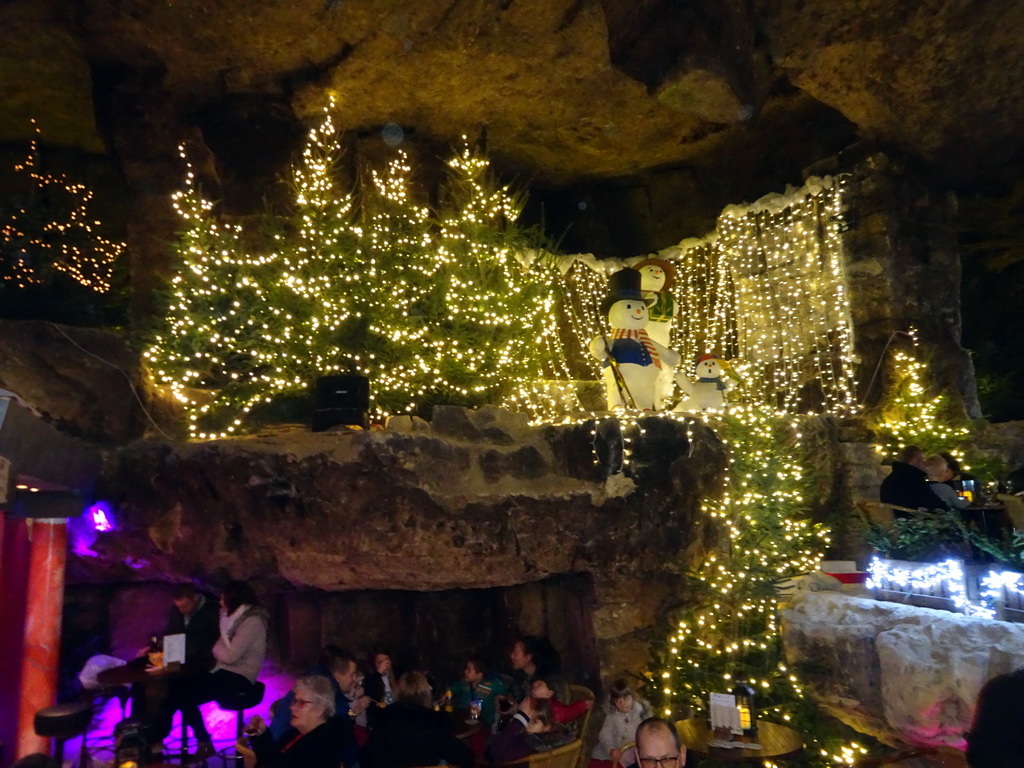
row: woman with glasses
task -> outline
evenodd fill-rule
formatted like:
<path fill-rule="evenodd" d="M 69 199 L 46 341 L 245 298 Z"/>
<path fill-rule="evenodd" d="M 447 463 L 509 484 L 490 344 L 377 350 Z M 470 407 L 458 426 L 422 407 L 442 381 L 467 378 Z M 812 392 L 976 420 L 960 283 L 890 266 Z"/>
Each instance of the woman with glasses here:
<path fill-rule="evenodd" d="M 346 731 L 343 719 L 335 717 L 335 695 L 328 680 L 321 676 L 308 676 L 297 679 L 293 689 L 293 697 L 289 707 L 291 715 L 291 727 L 278 741 L 274 740 L 265 722 L 258 716 L 251 718 L 245 732 L 250 735 L 248 744 L 244 738 L 237 743 L 238 750 L 244 757 L 246 768 L 340 768 L 351 737 L 351 724 Z"/>

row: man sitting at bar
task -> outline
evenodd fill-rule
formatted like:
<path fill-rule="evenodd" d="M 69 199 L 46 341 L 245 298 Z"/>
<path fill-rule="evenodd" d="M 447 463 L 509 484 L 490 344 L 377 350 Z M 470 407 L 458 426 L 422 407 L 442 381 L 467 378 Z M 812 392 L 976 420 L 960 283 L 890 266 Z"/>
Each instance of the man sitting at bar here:
<path fill-rule="evenodd" d="M 173 594 L 174 609 L 170 613 L 165 634 L 185 634 L 185 646 L 186 662 L 204 666 L 204 670 L 209 670 L 214 664 L 213 648 L 219 637 L 219 608 L 216 602 L 209 600 L 190 583 L 177 585 Z"/>
<path fill-rule="evenodd" d="M 929 486 L 924 468 L 924 455 L 920 448 L 911 444 L 902 449 L 893 463 L 891 472 L 881 483 L 879 497 L 883 503 L 911 509 L 934 509 L 943 506 L 942 502 Z M 894 518 L 906 518 L 912 516 L 909 512 L 894 510 Z"/>

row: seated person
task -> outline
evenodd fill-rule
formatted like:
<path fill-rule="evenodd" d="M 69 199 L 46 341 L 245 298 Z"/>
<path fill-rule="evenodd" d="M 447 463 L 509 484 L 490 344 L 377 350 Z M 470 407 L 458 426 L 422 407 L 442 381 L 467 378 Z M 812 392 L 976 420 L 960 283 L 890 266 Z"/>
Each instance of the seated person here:
<path fill-rule="evenodd" d="M 549 702 L 555 723 L 564 724 L 576 719 L 592 708 L 593 701 L 584 699 L 577 702 L 565 703 L 559 702 L 552 689 L 544 679 L 538 679 L 533 682 L 531 691 L 532 697 L 535 701 L 545 700 Z"/>
<path fill-rule="evenodd" d="M 258 715 L 249 720 L 246 730 L 251 736 L 248 745 L 244 737 L 237 744 L 238 752 L 244 756 L 245 768 L 342 768 L 345 754 L 351 751 L 352 739 L 352 722 L 344 717 L 337 717 L 335 710 L 335 693 L 325 676 L 306 676 L 298 679 L 294 686 L 289 707 L 291 728 L 279 739 L 274 739 L 268 727 Z"/>
<path fill-rule="evenodd" d="M 971 768 L 1015 768 L 1020 765 L 1024 751 L 1024 731 L 1019 727 L 1024 713 L 1024 669 L 991 678 L 982 688 L 978 696 L 974 718 L 970 730 L 966 735 L 967 742 L 966 757 Z"/>
<path fill-rule="evenodd" d="M 956 490 L 959 489 L 959 483 L 965 480 L 978 480 L 975 476 L 961 471 L 960 465 L 956 458 L 949 452 L 941 451 L 936 454 L 945 461 L 950 471 L 950 477 L 945 482 Z"/>
<path fill-rule="evenodd" d="M 334 709 L 337 717 L 346 721 L 351 732 L 358 714 L 364 711 L 371 703 L 368 697 L 360 695 L 350 702 L 349 696 L 356 687 L 357 662 L 352 654 L 334 645 L 329 645 L 324 647 L 318 662 L 305 673 L 302 677 L 320 677 L 326 680 L 331 688 L 334 699 Z M 293 689 L 277 703 L 269 727 L 271 737 L 279 742 L 291 727 L 291 704 L 295 694 Z M 346 766 L 350 768 L 358 763 L 358 750 L 354 736 L 350 738 L 349 749 L 343 757 Z"/>
<path fill-rule="evenodd" d="M 625 680 L 619 679 L 614 682 L 608 694 L 607 715 L 598 737 L 598 741 L 593 750 L 590 768 L 610 768 L 613 762 L 618 761 L 623 764 L 621 748 L 634 740 L 636 730 L 640 722 L 651 716 L 650 709 L 643 700 L 636 696 Z"/>
<path fill-rule="evenodd" d="M 959 496 L 952 486 L 948 485 L 947 481 L 952 478 L 952 474 L 945 460 L 940 455 L 934 455 L 927 458 L 924 462 L 924 469 L 928 477 L 929 489 L 938 497 L 942 504 L 958 509 L 965 509 L 971 505 L 969 501 Z"/>
<path fill-rule="evenodd" d="M 385 706 L 392 704 L 395 700 L 394 690 L 396 686 L 396 679 L 394 675 L 391 658 L 388 653 L 378 650 L 370 655 L 370 667 L 372 671 L 366 676 L 364 684 L 365 694 L 380 705 Z"/>
<path fill-rule="evenodd" d="M 555 722 L 549 700 L 535 700 L 529 696 L 523 701 L 504 729 L 494 737 L 485 751 L 489 759 L 494 762 L 509 762 L 519 760 L 538 752 L 544 752 L 569 743 L 575 739 L 575 735 L 566 727 Z"/>
<path fill-rule="evenodd" d="M 467 660 L 464 671 L 464 679 L 454 684 L 452 688 L 453 705 L 459 709 L 469 710 L 473 700 L 482 700 L 480 717 L 488 726 L 494 722 L 496 715 L 496 699 L 508 690 L 508 684 L 502 676 L 492 672 L 484 659 L 476 654 Z"/>
<path fill-rule="evenodd" d="M 566 701 L 570 699 L 567 683 L 561 673 L 559 656 L 547 638 L 527 635 L 516 639 L 509 656 L 513 669 L 512 683 L 507 697 L 514 702 L 522 701 L 530 695 L 533 681 L 543 677 L 561 701 Z"/>
<path fill-rule="evenodd" d="M 636 731 L 635 738 L 637 763 L 630 768 L 684 768 L 687 761 L 687 751 L 680 738 L 673 722 L 656 717 L 650 717 L 641 722 Z"/>
<path fill-rule="evenodd" d="M 166 704 L 154 723 L 153 731 L 158 740 L 166 738 L 169 733 L 174 711 L 181 709 L 185 723 L 191 726 L 199 741 L 197 756 L 208 757 L 215 753 L 209 733 L 197 706 L 226 694 L 249 690 L 255 682 L 266 656 L 268 617 L 266 611 L 261 607 L 251 586 L 244 582 L 232 581 L 224 586 L 220 599 L 219 636 L 213 648 L 213 654 L 216 664 L 210 673 L 171 680 Z"/>
<path fill-rule="evenodd" d="M 884 503 L 912 509 L 933 509 L 940 506 L 939 498 L 929 487 L 924 469 L 924 455 L 920 448 L 913 446 L 907 446 L 902 449 L 893 463 L 890 474 L 882 481 L 879 493 L 880 500 Z M 894 518 L 909 517 L 909 513 L 894 510 Z"/>
<path fill-rule="evenodd" d="M 190 583 L 176 585 L 173 595 L 174 608 L 170 612 L 165 634 L 185 634 L 185 648 L 186 662 L 204 666 L 207 670 L 214 665 L 213 648 L 220 636 L 219 621 L 219 610 L 217 602 L 209 599 Z"/>
<path fill-rule="evenodd" d="M 360 765 L 364 768 L 408 768 L 437 765 L 443 761 L 450 765 L 472 768 L 475 759 L 470 748 L 454 736 L 452 719 L 448 714 L 432 710 L 432 691 L 426 676 L 420 672 L 408 672 L 398 680 L 395 691 L 395 703 L 378 711 L 373 720 L 369 738 L 361 752 Z"/>

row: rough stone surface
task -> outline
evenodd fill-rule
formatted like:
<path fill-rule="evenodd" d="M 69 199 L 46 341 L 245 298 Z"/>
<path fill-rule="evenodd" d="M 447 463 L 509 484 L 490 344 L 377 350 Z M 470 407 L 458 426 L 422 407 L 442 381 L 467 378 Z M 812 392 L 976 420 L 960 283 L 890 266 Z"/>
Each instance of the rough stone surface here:
<path fill-rule="evenodd" d="M 258 204 L 262 196 L 253 175 L 271 180 L 302 136 L 301 121 L 317 114 L 332 93 L 341 107 L 338 125 L 358 140 L 391 123 L 402 126 L 409 146 L 422 141 L 449 145 L 463 134 L 485 137 L 501 168 L 546 187 L 563 187 L 588 179 L 630 179 L 620 185 L 681 200 L 676 183 L 696 174 L 701 183 L 682 196 L 688 208 L 712 208 L 779 188 L 804 166 L 862 136 L 926 160 L 942 174 L 969 179 L 998 168 L 1011 156 L 1024 110 L 1022 66 L 1015 46 L 1024 28 L 1024 12 L 1011 2 L 976 7 L 940 0 L 904 7 L 881 0 L 837 4 L 821 0 L 675 2 L 663 0 L 489 0 L 482 2 L 382 0 L 275 0 L 261 4 L 108 0 L 70 6 L 57 0 L 12 0 L 0 6 L 0 91 L 8 108 L 0 118 L 0 143 L 28 140 L 28 118 L 37 117 L 53 144 L 111 153 L 138 199 L 132 221 L 153 220 L 133 234 L 133 257 L 162 266 L 155 240 L 164 235 L 167 215 L 158 204 L 176 173 L 176 145 L 197 136 L 212 152 L 227 203 L 244 196 Z"/>
<path fill-rule="evenodd" d="M 1017 669 L 1024 650 L 1024 626 L 848 596 L 834 592 L 799 590 L 791 607 L 782 613 L 785 650 L 790 663 L 809 664 L 808 682 L 813 695 L 829 712 L 858 730 L 892 744 L 906 743 L 963 746 L 962 733 L 969 727 L 977 694 L 984 682 L 994 676 Z"/>
<path fill-rule="evenodd" d="M 250 579 L 266 592 L 316 589 L 334 592 L 377 590 L 431 591 L 515 586 L 566 574 L 589 574 L 601 584 L 595 588 L 595 640 L 604 670 L 636 669 L 647 660 L 622 656 L 616 648 L 634 648 L 636 639 L 653 640 L 655 628 L 683 598 L 679 577 L 704 551 L 705 526 L 699 520 L 699 499 L 717 493 L 724 464 L 723 445 L 700 423 L 692 425 L 692 451 L 685 423 L 652 419 L 643 422 L 644 434 L 633 436 L 632 484 L 619 493 L 606 492 L 605 471 L 595 460 L 590 425 L 531 428 L 518 416 L 490 408 L 477 411 L 446 408 L 435 411 L 435 429 L 404 432 L 313 433 L 300 429 L 244 439 L 185 444 L 148 440 L 137 442 L 112 455 L 104 477 L 105 497 L 114 503 L 118 531 L 98 535 L 91 546 L 97 557 L 72 557 L 68 569 L 71 583 L 193 579 L 211 585 L 228 577 Z M 498 430 L 504 439 L 493 440 L 486 430 Z"/>
<path fill-rule="evenodd" d="M 43 323 L 0 320 L 0 387 L 18 393 L 47 420 L 62 430 L 97 443 L 125 443 L 142 435 L 147 421 L 140 402 L 146 400 L 147 390 L 140 373 L 139 357 L 119 335 L 108 331 Z"/>
<path fill-rule="evenodd" d="M 855 353 L 860 357 L 858 401 L 873 405 L 883 400 L 892 382 L 894 351 L 905 350 L 928 362 L 931 380 L 925 383 L 948 395 L 967 417 L 978 418 L 981 414 L 971 357 L 961 345 L 960 262 L 952 224 L 954 214 L 952 199 L 933 190 L 905 166 L 880 153 L 858 154 L 859 150 L 850 152 L 841 165 L 850 172 L 843 216 L 850 228 L 843 237 L 846 257 L 845 265 L 855 342 Z M 908 333 L 915 331 L 921 348 L 914 351 Z M 885 353 L 880 373 L 875 365 Z"/>

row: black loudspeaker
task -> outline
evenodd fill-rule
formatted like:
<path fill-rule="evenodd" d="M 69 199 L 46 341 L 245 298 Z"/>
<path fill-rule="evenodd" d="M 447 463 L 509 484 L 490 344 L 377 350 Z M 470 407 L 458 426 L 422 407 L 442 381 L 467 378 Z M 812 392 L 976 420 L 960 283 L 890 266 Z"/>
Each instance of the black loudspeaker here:
<path fill-rule="evenodd" d="M 319 432 L 339 425 L 358 426 L 366 430 L 369 426 L 369 381 L 367 377 L 359 375 L 332 375 L 318 378 L 314 386 L 314 412 L 312 424 L 312 432 Z"/>

